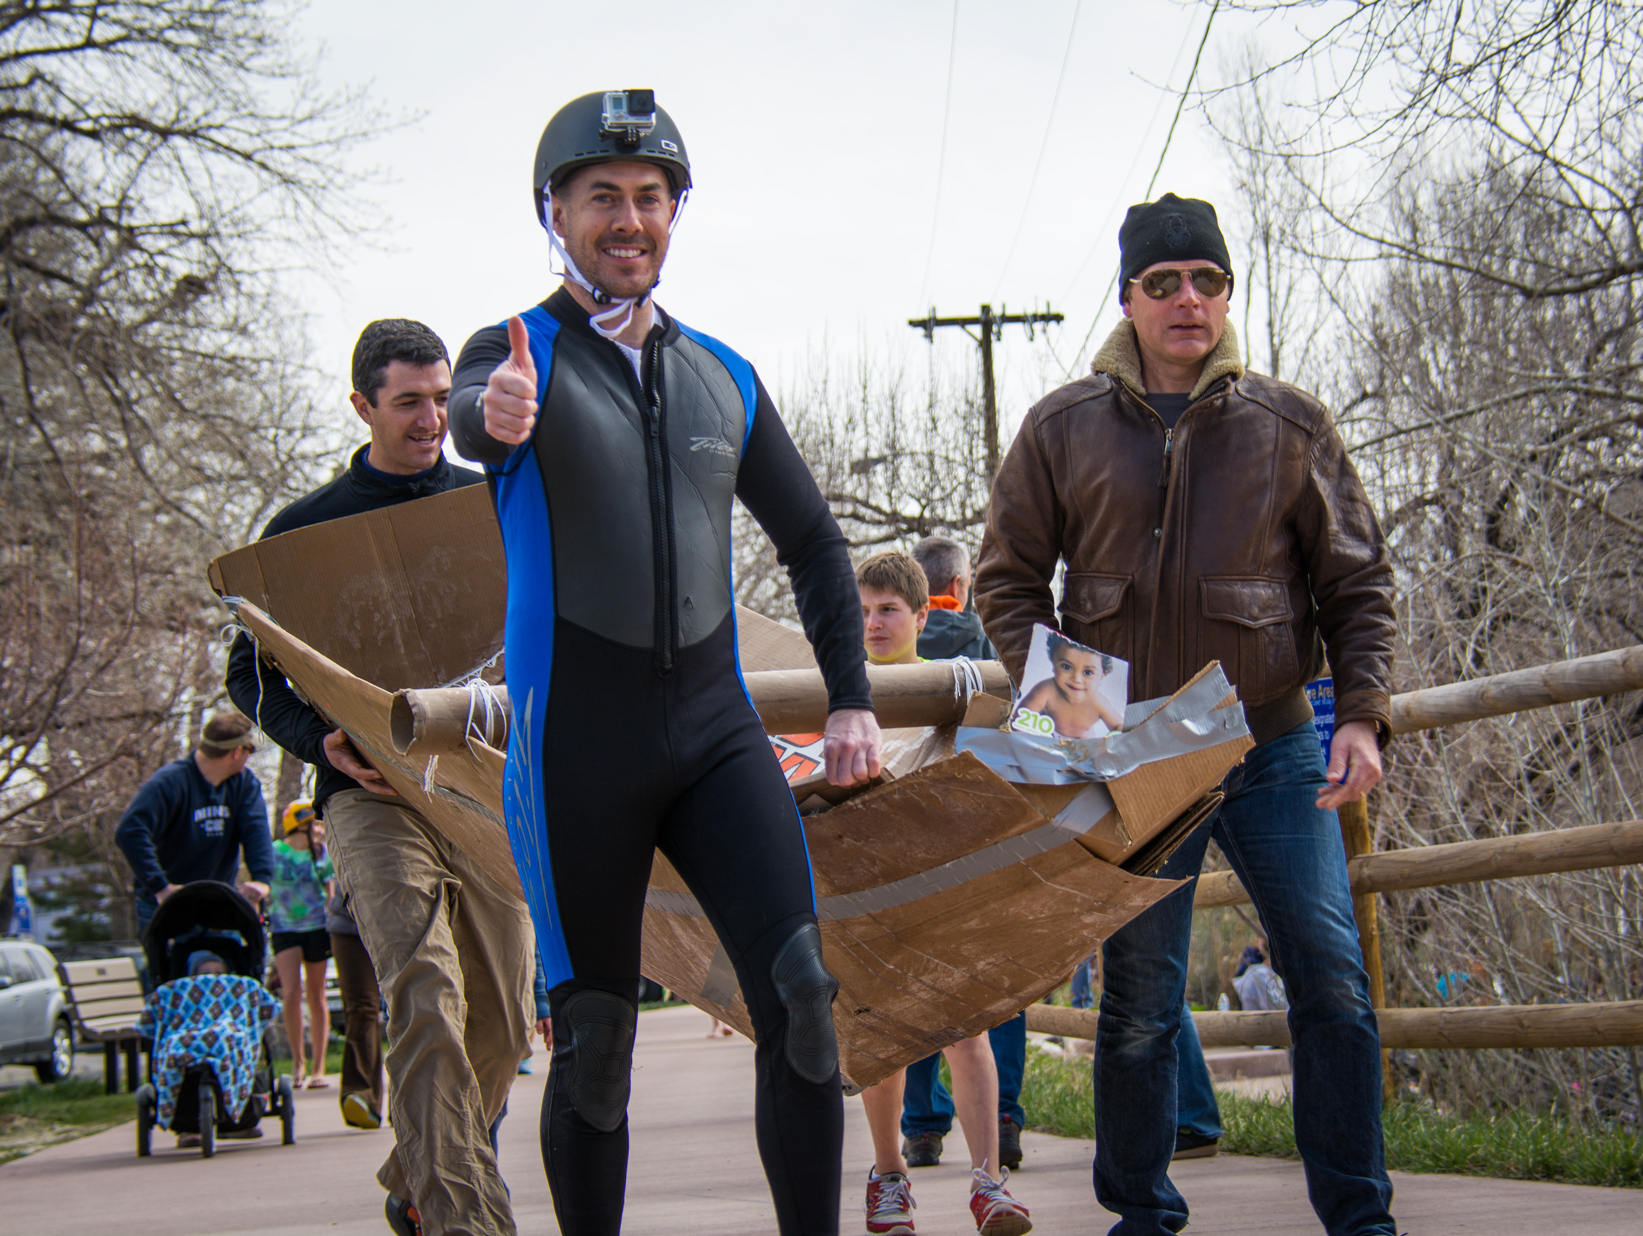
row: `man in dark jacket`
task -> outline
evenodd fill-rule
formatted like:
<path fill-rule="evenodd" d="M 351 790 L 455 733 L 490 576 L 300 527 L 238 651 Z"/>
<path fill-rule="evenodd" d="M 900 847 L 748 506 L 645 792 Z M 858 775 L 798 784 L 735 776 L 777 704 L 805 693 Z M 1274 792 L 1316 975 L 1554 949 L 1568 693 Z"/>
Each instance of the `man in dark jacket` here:
<path fill-rule="evenodd" d="M 933 535 L 924 538 L 913 548 L 912 556 L 924 570 L 930 586 L 930 612 L 918 642 L 918 655 L 931 660 L 965 657 L 975 660 L 996 660 L 996 653 L 985 635 L 980 618 L 968 605 L 971 581 L 971 570 L 968 552 L 960 543 L 949 537 Z"/>
<path fill-rule="evenodd" d="M 185 883 L 203 880 L 232 883 L 240 865 L 242 850 L 251 878 L 238 888 L 254 904 L 266 897 L 275 866 L 266 806 L 259 781 L 245 766 L 255 747 L 249 719 L 231 713 L 214 716 L 205 724 L 196 751 L 161 768 L 145 782 L 126 809 L 116 829 L 116 841 L 134 872 L 138 935 L 144 935 L 160 903 Z"/>
<path fill-rule="evenodd" d="M 1072 639 L 1129 661 L 1133 699 L 1160 697 L 1180 687 L 1208 661 L 1218 658 L 1242 700 L 1257 748 L 1225 779 L 1226 803 L 1159 874 L 1195 878 L 1211 833 L 1252 896 L 1291 997 L 1296 1137 L 1315 1208 L 1331 1236 L 1394 1234 L 1382 1144 L 1379 1040 L 1357 937 L 1336 806 L 1366 792 L 1380 777 L 1379 743 L 1389 736 L 1390 671 L 1395 631 L 1390 563 L 1375 515 L 1326 409 L 1298 388 L 1245 371 L 1227 316 L 1232 280 L 1230 259 L 1212 205 L 1169 195 L 1131 208 L 1120 232 L 1123 321 L 1109 337 L 1088 376 L 1051 394 L 1026 417 L 995 484 L 976 583 L 977 608 L 1007 668 L 1019 683 L 1034 623 L 1058 626 Z M 1167 1177 L 1176 1135 L 1176 1054 L 1194 895 L 1189 883 L 1106 942 L 1096 1063 L 1097 1197 L 1121 1218 L 1113 1233 L 1154 1236 L 1184 1228 L 1188 1206 Z M 1338 723 L 1326 770 L 1303 684 L 1320 672 L 1327 645 Z M 1061 562 L 1067 571 L 1058 614 L 1050 585 Z"/>
<path fill-rule="evenodd" d="M 349 892 L 348 906 L 390 1009 L 387 1069 L 396 1146 L 377 1176 L 386 1191 L 389 1224 L 402 1236 L 421 1231 L 511 1236 L 515 1224 L 487 1131 L 500 1114 L 520 1060 L 528 1055 L 531 929 L 525 907 L 392 791 L 339 729 L 299 698 L 282 675 L 241 634 L 230 653 L 228 693 L 281 747 L 317 767 L 314 809 L 326 820 L 339 881 Z M 421 322 L 392 319 L 370 323 L 359 338 L 353 356 L 353 407 L 372 433 L 345 473 L 275 515 L 262 535 L 268 536 L 480 482 L 480 474 L 450 465 L 442 454 L 451 377 L 446 348 Z"/>

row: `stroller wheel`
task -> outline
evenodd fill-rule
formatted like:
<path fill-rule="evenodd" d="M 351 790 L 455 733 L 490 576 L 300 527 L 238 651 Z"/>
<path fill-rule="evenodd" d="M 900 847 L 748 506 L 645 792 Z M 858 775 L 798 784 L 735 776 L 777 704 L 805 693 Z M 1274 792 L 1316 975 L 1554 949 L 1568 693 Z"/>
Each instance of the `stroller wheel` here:
<path fill-rule="evenodd" d="M 137 1153 L 139 1157 L 151 1157 L 151 1151 L 156 1099 L 154 1088 L 148 1082 L 138 1088 L 136 1096 L 137 1122 Z"/>
<path fill-rule="evenodd" d="M 208 1158 L 214 1155 L 216 1135 L 216 1116 L 215 1089 L 208 1078 L 202 1076 L 199 1087 L 199 1132 L 202 1158 Z"/>
<path fill-rule="evenodd" d="M 281 1075 L 276 1082 L 275 1099 L 282 1126 L 282 1145 L 294 1145 L 294 1107 L 293 1086 L 289 1075 Z"/>

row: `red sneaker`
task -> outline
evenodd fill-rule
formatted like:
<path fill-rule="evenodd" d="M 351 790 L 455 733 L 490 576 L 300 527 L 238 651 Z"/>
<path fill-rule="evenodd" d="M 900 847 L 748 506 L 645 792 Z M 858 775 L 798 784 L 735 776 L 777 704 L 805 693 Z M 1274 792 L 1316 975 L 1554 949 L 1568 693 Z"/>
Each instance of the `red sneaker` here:
<path fill-rule="evenodd" d="M 1022 1236 L 1033 1229 L 1027 1208 L 1012 1198 L 1005 1188 L 1003 1180 L 993 1180 L 982 1169 L 975 1169 L 972 1174 L 972 1190 L 969 1204 L 980 1236 Z M 1008 1178 L 1009 1172 L 1003 1169 L 1004 1180 Z"/>
<path fill-rule="evenodd" d="M 866 1195 L 866 1232 L 873 1236 L 913 1236 L 915 1230 L 910 1211 L 916 1207 L 906 1175 L 896 1172 L 874 1175 L 870 1169 Z"/>

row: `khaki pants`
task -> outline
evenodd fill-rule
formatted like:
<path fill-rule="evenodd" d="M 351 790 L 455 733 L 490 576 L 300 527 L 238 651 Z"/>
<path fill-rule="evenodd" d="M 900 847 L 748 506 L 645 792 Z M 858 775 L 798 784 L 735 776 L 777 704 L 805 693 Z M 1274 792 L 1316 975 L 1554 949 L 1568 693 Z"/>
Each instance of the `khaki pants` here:
<path fill-rule="evenodd" d="M 415 1203 L 426 1236 L 513 1236 L 516 1228 L 488 1136 L 489 1126 L 499 1117 L 521 1060 L 528 1056 L 534 938 L 525 903 L 504 890 L 414 810 L 399 801 L 352 789 L 330 797 L 324 810 L 334 859 L 389 1008 L 389 1108 L 397 1144 L 377 1176 L 384 1188 Z"/>

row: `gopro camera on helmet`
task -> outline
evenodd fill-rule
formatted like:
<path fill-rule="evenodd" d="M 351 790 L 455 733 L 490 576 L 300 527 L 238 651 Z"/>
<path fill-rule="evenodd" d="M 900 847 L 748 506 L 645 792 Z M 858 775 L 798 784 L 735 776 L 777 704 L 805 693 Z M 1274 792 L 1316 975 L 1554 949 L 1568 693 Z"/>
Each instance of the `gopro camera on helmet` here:
<path fill-rule="evenodd" d="M 635 160 L 652 163 L 665 169 L 674 195 L 677 199 L 692 187 L 689 159 L 680 132 L 667 111 L 656 104 L 654 89 L 632 89 L 588 93 L 559 108 L 543 131 L 534 159 L 533 186 L 537 216 L 548 227 L 548 197 L 581 167 L 614 160 Z"/>
<path fill-rule="evenodd" d="M 620 149 L 636 149 L 643 136 L 650 133 L 656 126 L 656 109 L 653 89 L 630 89 L 623 91 L 608 91 L 603 95 L 602 124 L 602 136 L 614 136 Z"/>

